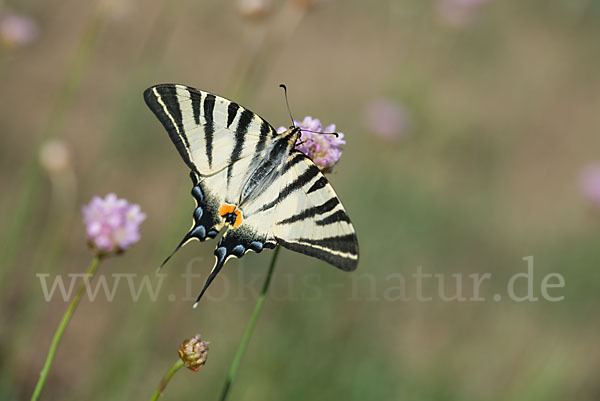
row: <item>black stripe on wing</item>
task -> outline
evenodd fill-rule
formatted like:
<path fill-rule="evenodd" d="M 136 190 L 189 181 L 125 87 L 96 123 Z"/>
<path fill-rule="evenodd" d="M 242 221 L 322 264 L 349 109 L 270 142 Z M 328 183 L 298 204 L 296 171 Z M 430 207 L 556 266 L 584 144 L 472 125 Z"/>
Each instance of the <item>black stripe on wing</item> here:
<path fill-rule="evenodd" d="M 194 120 L 197 125 L 201 124 L 200 118 L 201 114 L 201 94 L 198 92 L 188 89 L 189 94 L 191 99 L 193 112 Z"/>
<path fill-rule="evenodd" d="M 311 186 L 307 192 L 307 194 L 309 194 L 320 189 L 325 187 L 328 183 L 327 179 L 323 176 L 322 176 Z"/>
<path fill-rule="evenodd" d="M 204 100 L 204 113 L 205 123 L 204 127 L 206 148 L 206 152 L 208 160 L 209 168 L 212 168 L 213 152 L 213 139 L 215 130 L 214 127 L 214 122 L 213 115 L 215 103 L 215 96 L 211 94 L 207 94 Z"/>
<path fill-rule="evenodd" d="M 254 116 L 254 113 L 246 109 L 240 115 L 235 133 L 234 140 L 235 138 L 235 143 L 230 156 L 229 161 L 230 164 L 227 171 L 227 182 L 229 185 L 235 161 L 238 161 L 242 152 L 248 128 Z"/>
<path fill-rule="evenodd" d="M 227 128 L 229 128 L 236 116 L 239 108 L 240 107 L 237 103 L 233 102 L 231 102 L 228 107 L 228 113 Z"/>
<path fill-rule="evenodd" d="M 270 134 L 274 136 L 273 133 L 273 128 L 264 120 L 263 119 L 261 125 L 260 129 L 259 140 L 257 143 L 256 148 L 256 152 L 259 153 L 263 150 L 266 144 L 266 141 L 269 135 Z"/>
<path fill-rule="evenodd" d="M 334 197 L 330 199 L 324 203 L 320 205 L 311 207 L 302 211 L 295 215 L 280 221 L 276 223 L 278 225 L 289 224 L 311 218 L 317 215 L 323 214 L 328 212 L 332 210 L 340 203 L 338 199 Z"/>
<path fill-rule="evenodd" d="M 337 223 L 342 221 L 350 224 L 351 222 L 348 216 L 344 210 L 339 210 L 334 213 L 322 219 L 315 222 L 317 226 L 324 226 Z"/>
<path fill-rule="evenodd" d="M 316 176 L 321 173 L 319 169 L 316 165 L 312 164 L 292 182 L 287 185 L 281 190 L 276 199 L 263 206 L 259 210 L 259 212 L 265 211 L 273 207 L 282 201 L 293 193 L 301 188 L 309 182 Z"/>
<path fill-rule="evenodd" d="M 277 238 L 278 243 L 288 249 L 318 258 L 346 271 L 351 271 L 356 269 L 358 262 L 358 244 L 355 234 L 349 234 L 341 236 L 331 237 L 320 239 L 312 239 L 308 238 L 289 241 Z"/>
<path fill-rule="evenodd" d="M 179 102 L 176 93 L 176 87 L 173 85 L 159 85 L 147 89 L 144 93 L 144 100 L 153 113 L 154 113 L 165 128 L 185 163 L 194 171 L 195 167 L 189 156 L 189 143 L 183 129 L 182 115 Z"/>

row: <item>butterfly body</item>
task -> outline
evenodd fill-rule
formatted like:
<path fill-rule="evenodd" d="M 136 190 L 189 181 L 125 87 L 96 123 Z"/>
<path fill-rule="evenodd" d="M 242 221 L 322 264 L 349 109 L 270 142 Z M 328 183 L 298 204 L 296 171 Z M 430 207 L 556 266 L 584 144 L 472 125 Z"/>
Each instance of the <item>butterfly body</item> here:
<path fill-rule="evenodd" d="M 198 299 L 202 296 L 214 278 L 229 258 L 242 256 L 249 251 L 260 252 L 265 248 L 273 248 L 278 244 L 295 251 L 319 258 L 343 270 L 355 270 L 358 260 L 358 245 L 352 224 L 333 189 L 319 169 L 306 155 L 294 148 L 301 132 L 299 127 L 293 127 L 279 135 L 273 127 L 258 115 L 227 99 L 183 85 L 163 84 L 148 88 L 144 94 L 145 101 L 166 129 L 184 161 L 190 169 L 193 184 L 192 195 L 196 202 L 192 227 L 175 251 L 191 240 L 206 241 L 224 231 L 215 251 L 216 262 Z"/>

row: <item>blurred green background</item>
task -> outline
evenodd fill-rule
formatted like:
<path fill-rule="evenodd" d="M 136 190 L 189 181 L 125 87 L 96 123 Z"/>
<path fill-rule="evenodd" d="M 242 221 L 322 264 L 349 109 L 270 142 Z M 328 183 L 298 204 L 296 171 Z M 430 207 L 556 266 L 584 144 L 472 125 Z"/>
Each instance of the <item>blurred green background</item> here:
<path fill-rule="evenodd" d="M 154 270 L 188 229 L 193 206 L 187 168 L 141 97 L 144 89 L 156 83 L 183 83 L 239 101 L 277 126 L 290 124 L 279 83 L 286 82 L 295 119 L 308 115 L 336 124 L 347 140 L 343 158 L 330 178 L 355 225 L 362 251 L 358 271 L 347 274 L 315 259 L 283 250 L 273 284 L 229 399 L 234 400 L 597 400 L 600 395 L 599 292 L 600 206 L 582 192 L 579 179 L 586 166 L 600 159 L 600 4 L 595 0 L 495 1 L 471 0 L 341 1 L 272 1 L 267 9 L 262 2 L 136 0 L 104 2 L 18 0 L 0 3 L 0 15 L 17 14 L 30 18 L 24 41 L 4 34 L 0 60 L 2 134 L 0 148 L 2 268 L 0 275 L 0 400 L 29 399 L 53 333 L 67 305 L 58 295 L 46 303 L 36 274 L 83 273 L 90 259 L 79 209 L 94 196 L 114 192 L 140 205 L 149 216 L 142 226 L 142 240 L 123 255 L 105 260 L 100 269 L 110 281 L 113 273 L 148 275 L 155 286 Z M 185 266 L 202 276 L 193 280 L 192 295 L 196 295 L 213 263 L 214 242 L 188 244 L 169 262 L 155 303 L 145 291 L 135 303 L 125 282 L 119 285 L 113 301 L 84 299 L 62 340 L 42 400 L 149 400 L 164 371 L 176 360 L 178 344 L 198 332 L 211 342 L 208 364 L 197 373 L 182 371 L 175 376 L 163 400 L 217 399 L 236 348 L 249 319 L 272 252 L 230 261 L 196 311 L 186 296 Z M 434 298 L 429 302 L 417 301 L 414 275 L 420 265 L 424 273 L 444 275 L 447 295 L 456 293 L 452 274 L 462 274 L 465 297 L 474 294 L 468 274 L 492 274 L 480 289 L 485 301 L 442 302 L 435 278 L 425 281 L 423 293 Z M 528 271 L 524 257 L 534 255 L 533 289 L 538 302 L 517 302 L 507 297 L 507 284 L 513 275 Z M 563 275 L 566 286 L 548 291 L 565 299 L 559 302 L 545 301 L 539 292 L 543 277 L 551 272 Z M 399 298 L 399 273 L 404 276 L 407 301 Z M 527 291 L 525 280 L 518 280 L 517 294 Z"/>

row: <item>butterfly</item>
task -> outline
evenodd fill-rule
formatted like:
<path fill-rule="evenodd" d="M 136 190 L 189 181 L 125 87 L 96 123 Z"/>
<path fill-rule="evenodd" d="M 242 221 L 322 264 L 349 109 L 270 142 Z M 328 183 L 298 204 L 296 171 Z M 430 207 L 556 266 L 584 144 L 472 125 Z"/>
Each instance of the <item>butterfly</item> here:
<path fill-rule="evenodd" d="M 165 128 L 183 160 L 189 168 L 193 186 L 191 193 L 196 202 L 192 227 L 166 261 L 184 245 L 193 240 L 206 241 L 224 231 L 214 252 L 216 261 L 197 300 L 195 306 L 230 257 L 240 258 L 250 251 L 258 252 L 280 245 L 290 250 L 318 258 L 346 271 L 354 270 L 357 266 L 359 255 L 357 238 L 351 222 L 334 190 L 324 175 L 310 158 L 295 148 L 302 128 L 295 126 L 280 134 L 263 118 L 234 102 L 207 92 L 177 84 L 160 84 L 149 88 L 144 93 L 145 102 Z"/>

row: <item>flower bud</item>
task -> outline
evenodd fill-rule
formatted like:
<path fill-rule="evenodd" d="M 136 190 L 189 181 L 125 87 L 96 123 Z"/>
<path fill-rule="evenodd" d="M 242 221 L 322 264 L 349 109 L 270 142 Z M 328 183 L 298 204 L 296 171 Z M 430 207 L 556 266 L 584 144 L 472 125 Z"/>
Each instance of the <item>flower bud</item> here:
<path fill-rule="evenodd" d="M 208 343 L 202 340 L 200 335 L 196 334 L 193 338 L 185 340 L 180 346 L 178 350 L 179 357 L 181 358 L 187 368 L 193 371 L 198 371 L 206 362 L 208 351 Z"/>

